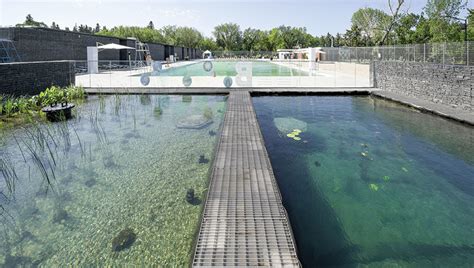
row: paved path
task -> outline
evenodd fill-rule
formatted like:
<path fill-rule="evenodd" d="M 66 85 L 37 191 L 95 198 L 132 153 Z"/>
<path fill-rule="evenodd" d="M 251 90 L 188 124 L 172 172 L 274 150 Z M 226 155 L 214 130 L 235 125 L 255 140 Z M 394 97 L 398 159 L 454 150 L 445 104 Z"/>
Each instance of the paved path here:
<path fill-rule="evenodd" d="M 420 110 L 430 112 L 441 116 L 459 121 L 467 124 L 474 125 L 474 111 L 470 111 L 464 110 L 457 108 L 453 108 L 445 104 L 434 103 L 430 101 L 408 96 L 388 91 L 382 91 L 380 90 L 372 92 L 372 95 L 398 102 L 402 103 L 406 105 L 414 107 Z"/>
<path fill-rule="evenodd" d="M 298 267 L 299 263 L 288 217 L 282 203 L 280 195 L 256 117 L 250 95 L 248 91 L 233 91 L 229 95 L 223 128 L 214 163 L 207 200 L 205 205 L 194 257 L 193 266 L 279 266 Z"/>

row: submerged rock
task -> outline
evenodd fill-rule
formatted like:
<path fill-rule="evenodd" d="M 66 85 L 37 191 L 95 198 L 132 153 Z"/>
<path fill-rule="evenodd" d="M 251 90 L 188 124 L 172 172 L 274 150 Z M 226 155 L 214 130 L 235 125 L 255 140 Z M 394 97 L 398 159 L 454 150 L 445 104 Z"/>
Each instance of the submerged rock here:
<path fill-rule="evenodd" d="M 186 200 L 188 203 L 192 205 L 196 205 L 200 204 L 200 200 L 195 196 L 194 189 L 190 188 L 192 189 L 188 189 L 186 195 Z"/>
<path fill-rule="evenodd" d="M 320 167 L 321 165 L 319 161 L 315 161 L 314 164 L 316 167 Z"/>
<path fill-rule="evenodd" d="M 88 180 L 85 182 L 85 185 L 88 187 L 94 187 L 92 186 L 96 185 L 97 181 L 94 179 L 92 178 Z"/>
<path fill-rule="evenodd" d="M 205 158 L 205 157 L 204 155 L 200 155 L 198 163 L 199 162 L 200 164 L 204 164 L 209 163 L 209 159 Z"/>
<path fill-rule="evenodd" d="M 281 133 L 286 135 L 286 134 L 290 133 L 295 129 L 301 130 L 301 132 L 303 132 L 307 130 L 307 123 L 303 121 L 296 119 L 292 117 L 279 117 L 281 118 L 276 118 L 274 119 L 274 123 L 276 127 Z"/>
<path fill-rule="evenodd" d="M 186 129 L 201 129 L 206 127 L 213 123 L 213 120 L 205 117 L 204 115 L 193 115 L 179 121 L 176 125 L 177 128 Z"/>
<path fill-rule="evenodd" d="M 53 223 L 60 223 L 69 219 L 69 215 L 66 210 L 62 209 L 58 209 L 55 212 L 54 216 L 53 214 Z"/>
<path fill-rule="evenodd" d="M 121 251 L 125 249 L 130 247 L 135 241 L 136 239 L 136 235 L 131 228 L 127 228 L 121 231 L 120 231 L 118 235 L 112 240 L 112 250 L 118 252 L 116 251 Z"/>
<path fill-rule="evenodd" d="M 215 136 L 216 134 L 216 132 L 212 130 L 210 130 L 209 133 L 210 136 Z"/>

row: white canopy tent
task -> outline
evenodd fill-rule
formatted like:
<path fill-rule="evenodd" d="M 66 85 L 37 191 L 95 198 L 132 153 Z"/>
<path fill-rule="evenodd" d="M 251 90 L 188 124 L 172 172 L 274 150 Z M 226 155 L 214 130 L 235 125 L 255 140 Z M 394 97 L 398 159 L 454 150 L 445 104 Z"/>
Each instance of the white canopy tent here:
<path fill-rule="evenodd" d="M 207 50 L 203 52 L 202 57 L 204 59 L 208 58 L 212 58 L 212 52 L 208 50 Z"/>
<path fill-rule="evenodd" d="M 87 47 L 87 54 L 88 72 L 89 74 L 93 74 L 98 73 L 98 53 L 102 51 L 107 49 L 112 50 L 131 49 L 135 50 L 135 48 L 121 45 L 112 43 L 104 45 L 105 44 L 98 43 L 94 46 Z"/>

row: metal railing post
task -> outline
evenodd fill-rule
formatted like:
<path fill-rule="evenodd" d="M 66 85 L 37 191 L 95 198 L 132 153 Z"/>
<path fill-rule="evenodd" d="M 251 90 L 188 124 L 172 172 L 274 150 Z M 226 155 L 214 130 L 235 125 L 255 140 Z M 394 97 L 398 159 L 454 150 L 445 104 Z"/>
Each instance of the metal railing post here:
<path fill-rule="evenodd" d="M 446 42 L 444 42 L 443 47 L 443 63 L 442 61 L 443 65 L 445 65 L 445 61 L 446 47 Z"/>
<path fill-rule="evenodd" d="M 469 58 L 469 41 L 466 41 L 466 65 L 468 66 L 470 65 Z"/>
<path fill-rule="evenodd" d="M 426 43 L 424 43 L 423 54 L 423 61 L 425 64 L 426 60 Z"/>

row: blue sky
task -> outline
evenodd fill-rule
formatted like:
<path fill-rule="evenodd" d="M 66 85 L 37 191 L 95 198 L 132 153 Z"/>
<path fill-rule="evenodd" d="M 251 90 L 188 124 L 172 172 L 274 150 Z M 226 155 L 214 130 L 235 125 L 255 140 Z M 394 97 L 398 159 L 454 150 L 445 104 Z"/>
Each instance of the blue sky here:
<path fill-rule="evenodd" d="M 128 0 L 0 0 L 0 25 L 6 26 L 15 24 L 23 21 L 26 14 L 30 13 L 36 20 L 43 21 L 49 25 L 54 21 L 62 27 L 67 26 L 72 27 L 75 23 L 93 25 L 97 22 L 108 27 L 118 25 L 137 25 L 146 26 L 151 19 L 157 28 L 166 25 L 193 26 L 208 36 L 211 35 L 213 27 L 218 24 L 226 22 L 234 22 L 240 24 L 243 29 L 250 27 L 268 29 L 284 24 L 294 26 L 303 26 L 307 28 L 309 33 L 317 35 L 340 32 L 344 32 L 349 27 L 352 13 L 362 7 L 372 7 L 387 10 L 387 0 L 315 0 L 311 1 L 285 0 L 259 0 L 255 1 L 245 0 L 236 1 L 214 0 L 194 0 L 190 1 L 178 0 Z M 427 0 L 407 0 L 409 11 L 414 12 L 420 12 Z"/>

